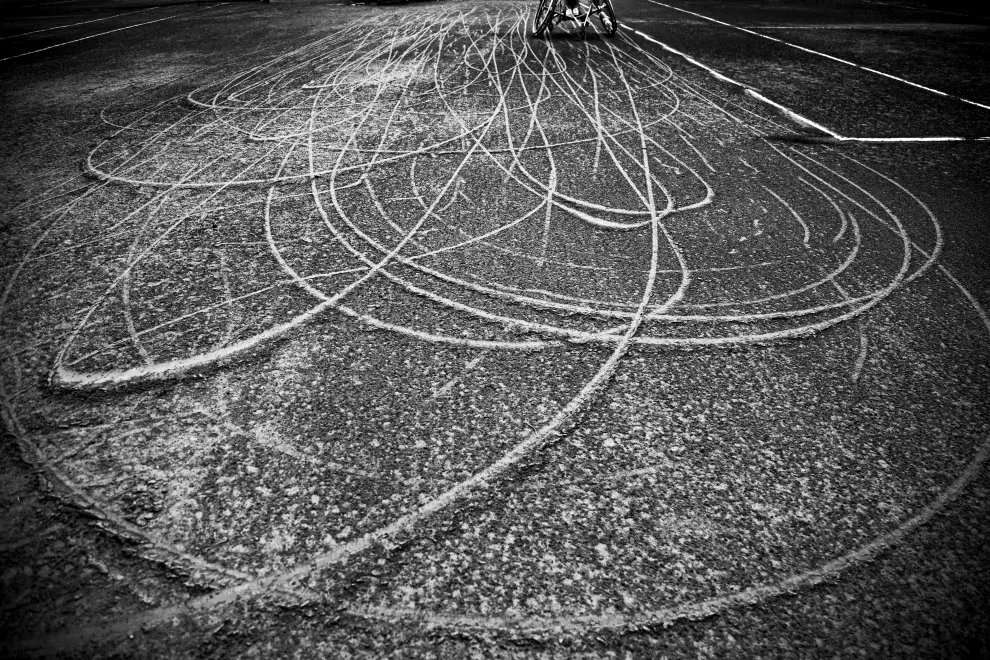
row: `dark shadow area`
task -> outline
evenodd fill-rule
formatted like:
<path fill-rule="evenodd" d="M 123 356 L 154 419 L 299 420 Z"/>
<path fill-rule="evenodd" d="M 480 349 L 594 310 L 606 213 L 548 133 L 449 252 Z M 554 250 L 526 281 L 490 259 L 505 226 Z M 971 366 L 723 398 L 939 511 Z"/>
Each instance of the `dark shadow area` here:
<path fill-rule="evenodd" d="M 564 42 L 603 41 L 611 37 L 594 32 L 589 32 L 582 37 L 579 30 L 572 28 L 567 31 L 557 28 L 552 33 L 546 34 L 538 38 L 544 39 L 548 38 L 552 41 Z"/>
<path fill-rule="evenodd" d="M 57 0 L 53 1 L 18 0 L 0 3 L 0 20 L 4 21 L 47 18 L 59 16 L 87 14 L 99 12 L 120 12 L 124 13 L 144 9 L 189 5 L 234 4 L 270 4 L 272 0 Z M 363 3 L 346 0 L 324 0 L 316 4 L 335 5 L 376 4 L 372 2 Z M 398 0 L 394 2 L 380 2 L 377 4 L 403 4 L 411 0 Z M 6 24 L 5 28 L 12 27 Z"/>

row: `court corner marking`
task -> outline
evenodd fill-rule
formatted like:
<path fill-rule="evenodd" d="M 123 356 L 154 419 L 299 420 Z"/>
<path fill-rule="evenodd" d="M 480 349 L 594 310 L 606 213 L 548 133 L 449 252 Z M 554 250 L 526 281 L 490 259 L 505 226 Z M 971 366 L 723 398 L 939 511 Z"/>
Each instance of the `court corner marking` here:
<path fill-rule="evenodd" d="M 727 76 L 684 53 L 625 23 L 619 24 L 627 30 L 702 69 L 717 79 L 742 89 L 743 93 L 760 102 L 768 105 L 784 115 L 790 120 L 803 128 L 822 133 L 821 140 L 833 142 L 886 143 L 930 143 L 978 141 L 990 141 L 990 136 L 972 137 L 953 136 L 863 137 L 844 136 L 821 124 L 799 114 L 779 103 L 768 98 L 755 88 Z"/>

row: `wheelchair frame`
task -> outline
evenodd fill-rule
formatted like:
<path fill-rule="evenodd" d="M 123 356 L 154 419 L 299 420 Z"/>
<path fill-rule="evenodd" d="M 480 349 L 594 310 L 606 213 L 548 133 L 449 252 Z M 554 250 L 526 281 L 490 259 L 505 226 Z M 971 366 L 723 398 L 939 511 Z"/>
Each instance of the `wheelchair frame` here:
<path fill-rule="evenodd" d="M 550 33 L 555 25 L 569 21 L 577 22 L 580 28 L 580 36 L 583 40 L 586 36 L 586 30 L 592 16 L 596 17 L 607 35 L 613 35 L 616 31 L 618 26 L 611 0 L 589 0 L 587 4 L 579 4 L 582 12 L 582 16 L 572 17 L 566 13 L 563 6 L 564 0 L 540 0 L 533 22 L 533 37 L 541 37 L 545 32 Z"/>

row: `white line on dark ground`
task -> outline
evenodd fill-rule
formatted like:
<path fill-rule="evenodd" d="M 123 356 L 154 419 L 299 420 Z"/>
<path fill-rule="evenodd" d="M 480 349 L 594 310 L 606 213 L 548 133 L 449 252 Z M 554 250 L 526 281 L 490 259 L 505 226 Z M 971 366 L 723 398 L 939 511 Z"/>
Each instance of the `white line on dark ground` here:
<path fill-rule="evenodd" d="M 919 246 L 899 218 L 882 201 L 843 174 L 813 155 L 769 144 L 764 129 L 778 130 L 779 124 L 730 100 L 720 99 L 680 78 L 661 59 L 623 35 L 622 49 L 604 41 L 587 60 L 600 67 L 602 84 L 611 86 L 620 105 L 604 104 L 595 85 L 593 94 L 578 82 L 560 52 L 524 38 L 519 28 L 525 13 L 519 11 L 507 30 L 501 14 L 491 21 L 490 30 L 479 37 L 476 29 L 461 61 L 453 63 L 457 71 L 474 72 L 476 85 L 485 84 L 492 102 L 480 119 L 454 107 L 448 99 L 462 90 L 449 88 L 451 78 L 441 77 L 440 54 L 445 52 L 443 38 L 457 33 L 468 13 L 451 18 L 452 13 L 427 16 L 436 20 L 419 23 L 370 24 L 378 29 L 367 48 L 355 47 L 349 41 L 337 46 L 334 34 L 252 68 L 239 75 L 206 85 L 190 93 L 185 100 L 194 101 L 206 112 L 193 111 L 187 116 L 210 118 L 202 125 L 191 126 L 182 119 L 147 128 L 143 113 L 125 127 L 139 132 L 133 142 L 138 152 L 160 141 L 166 145 L 150 157 L 154 166 L 131 162 L 137 156 L 128 149 L 128 134 L 122 134 L 116 142 L 100 144 L 90 152 L 90 167 L 105 181 L 138 188 L 162 188 L 138 207 L 134 242 L 123 265 L 123 274 L 108 273 L 110 286 L 66 340 L 56 360 L 60 386 L 84 388 L 94 384 L 111 387 L 158 375 L 170 379 L 182 370 L 240 350 L 228 334 L 221 348 L 214 346 L 183 359 L 178 351 L 171 364 L 159 361 L 154 369 L 141 365 L 127 370 L 128 361 L 111 371 L 85 371 L 87 358 L 97 353 L 70 356 L 69 351 L 78 334 L 97 325 L 88 321 L 118 285 L 128 286 L 127 278 L 136 277 L 143 262 L 151 261 L 176 227 L 212 210 L 207 204 L 237 183 L 261 176 L 267 192 L 264 201 L 263 224 L 257 214 L 249 219 L 263 225 L 265 242 L 288 281 L 313 297 L 311 308 L 279 326 L 274 318 L 258 325 L 267 329 L 239 343 L 243 347 L 255 346 L 328 310 L 336 309 L 365 323 L 377 320 L 382 328 L 433 341 L 455 340 L 429 328 L 421 330 L 367 317 L 336 303 L 373 274 L 415 296 L 414 301 L 427 300 L 483 321 L 538 329 L 549 336 L 608 346 L 611 355 L 602 362 L 596 359 L 594 377 L 585 376 L 575 382 L 576 395 L 561 398 L 559 411 L 522 440 L 514 441 L 499 459 L 429 499 L 405 509 L 396 508 L 395 519 L 327 551 L 316 551 L 282 568 L 274 576 L 250 578 L 238 586 L 172 606 L 167 606 L 114 622 L 107 630 L 67 632 L 70 641 L 134 629 L 142 623 L 164 623 L 180 612 L 229 604 L 240 596 L 272 590 L 287 590 L 293 581 L 335 564 L 341 565 L 378 544 L 387 545 L 397 535 L 416 532 L 420 523 L 465 499 L 473 490 L 483 488 L 539 449 L 552 443 L 555 435 L 574 426 L 580 414 L 601 394 L 630 347 L 638 343 L 693 346 L 728 346 L 748 341 L 767 342 L 787 337 L 806 337 L 845 321 L 854 320 L 932 267 L 941 249 L 941 229 L 933 213 L 928 212 L 936 245 L 926 251 Z M 802 229 L 801 244 L 818 246 L 826 238 L 833 244 L 843 236 L 847 224 L 839 204 L 874 219 L 882 237 L 891 239 L 900 266 L 891 267 L 886 280 L 867 292 L 851 289 L 842 302 L 787 305 L 765 312 L 710 311 L 722 305 L 739 306 L 793 298 L 836 279 L 856 258 L 860 231 L 852 212 L 848 214 L 857 243 L 852 249 L 838 248 L 849 253 L 845 261 L 809 283 L 783 284 L 778 292 L 744 294 L 733 300 L 684 299 L 693 275 L 703 272 L 669 232 L 679 223 L 667 223 L 674 213 L 712 204 L 712 186 L 698 174 L 705 166 L 715 175 L 728 172 L 718 150 L 701 137 L 699 143 L 718 167 L 711 165 L 702 152 L 685 134 L 677 136 L 697 155 L 697 162 L 688 151 L 678 157 L 672 150 L 680 147 L 678 140 L 665 141 L 660 122 L 646 123 L 637 108 L 664 109 L 672 116 L 677 112 L 716 134 L 716 123 L 703 124 L 688 105 L 679 103 L 683 96 L 722 112 L 717 118 L 734 131 L 742 130 L 755 139 L 746 141 L 744 156 L 761 166 L 759 170 L 742 158 L 741 162 L 756 173 L 771 172 L 761 157 L 774 158 L 803 172 L 799 180 L 831 202 L 827 215 L 809 222 L 782 195 L 762 186 L 765 191 L 784 206 Z M 548 294 L 560 294 L 556 300 L 536 299 L 500 283 L 494 273 L 476 279 L 466 266 L 446 272 L 420 264 L 427 252 L 408 256 L 404 249 L 418 244 L 424 233 L 416 231 L 427 223 L 455 225 L 442 214 L 464 195 L 459 186 L 460 172 L 483 160 L 492 179 L 500 174 L 517 186 L 520 199 L 531 199 L 528 205 L 520 203 L 517 218 L 507 223 L 505 217 L 483 218 L 489 224 L 469 235 L 465 232 L 442 250 L 485 244 L 485 240 L 530 218 L 545 220 L 562 209 L 570 218 L 615 230 L 641 229 L 650 232 L 649 274 L 640 289 L 618 302 L 580 299 L 581 293 L 569 288 Z M 782 582 L 755 586 L 744 591 L 711 597 L 707 600 L 628 613 L 568 614 L 553 619 L 540 615 L 517 621 L 506 617 L 418 612 L 413 608 L 380 608 L 355 606 L 350 612 L 374 616 L 376 612 L 390 619 L 419 616 L 447 625 L 465 625 L 482 628 L 510 628 L 554 629 L 557 625 L 569 631 L 603 628 L 629 629 L 640 626 L 700 617 L 817 584 L 851 566 L 867 561 L 931 518 L 966 485 L 986 459 L 988 443 L 984 440 L 971 464 L 934 501 L 888 533 L 821 566 L 785 577 Z M 315 207 L 327 239 L 335 240 L 358 267 L 347 272 L 362 274 L 360 279 L 328 284 L 338 289 L 336 294 L 313 286 L 313 279 L 343 272 L 306 275 L 301 266 L 290 264 L 294 256 L 282 246 L 299 236 L 285 237 L 285 219 L 295 219 L 286 211 L 281 225 L 271 222 L 282 204 L 293 198 L 278 184 L 300 179 L 310 190 L 314 206 L 304 209 L 310 217 Z M 593 141 L 602 152 L 603 169 L 607 168 L 616 189 L 624 181 L 630 189 L 624 199 L 577 198 L 591 189 L 576 192 L 562 188 L 553 170 L 541 171 L 540 162 L 525 159 L 531 152 L 550 157 L 554 148 L 572 148 Z M 455 295 L 421 288 L 391 269 L 396 265 L 468 291 L 489 294 L 503 302 L 523 305 L 538 302 L 542 309 L 603 319 L 615 327 L 594 331 L 576 330 L 564 323 L 524 321 L 524 317 L 499 316 L 466 298 L 464 302 L 447 297 Z M 446 133 L 429 146 L 390 132 L 391 118 L 412 97 L 445 104 L 434 114 L 450 121 L 438 124 Z M 573 115 L 594 125 L 585 138 L 555 143 L 540 120 L 540 104 L 564 99 Z M 396 208 L 381 203 L 374 186 L 383 184 L 379 175 L 386 163 L 410 161 L 410 190 L 396 189 L 393 178 L 388 179 L 393 196 L 386 202 L 417 201 L 420 208 L 415 211 L 416 224 L 401 224 Z M 183 144 L 212 130 L 219 144 L 232 145 L 229 153 L 216 148 L 217 159 L 229 155 L 230 169 L 201 164 L 195 151 L 183 161 Z M 357 91 L 366 87 L 371 89 L 350 136 L 344 144 L 329 139 L 324 129 L 342 105 L 351 111 L 359 99 Z M 648 322 L 663 320 L 690 321 L 700 319 L 707 325 L 704 335 L 679 338 L 649 334 Z M 723 336 L 711 337 L 709 329 L 738 322 L 764 319 L 793 320 L 800 325 L 791 331 L 737 330 L 732 328 Z M 651 172 L 654 163 L 695 176 L 698 185 L 675 194 L 664 189 L 664 183 Z M 636 30 L 632 32 L 702 68 L 721 81 L 743 88 L 750 96 L 783 110 L 788 110 L 747 87 Z M 425 167 L 418 184 L 413 169 L 418 158 L 441 153 L 460 157 L 456 171 Z M 552 234 L 543 233 L 537 251 L 535 238 L 529 237 L 532 253 L 519 256 L 548 264 L 559 246 Z M 185 319 L 219 306 L 230 307 L 234 301 L 221 261 L 221 273 L 225 282 L 223 299 L 206 308 L 202 301 L 191 301 Z M 342 202 L 340 193 L 362 182 L 374 203 L 351 206 Z M 669 107 L 658 105 L 656 96 L 642 94 L 641 80 L 661 81 L 672 100 Z M 476 356 L 434 393 L 434 399 L 450 394 L 459 379 L 479 365 L 482 356 Z M 381 75 L 368 87 L 366 79 L 351 80 L 347 73 L 378 63 Z M 0 299 L 0 313 L 22 267 L 47 236 L 42 235 L 25 256 Z M 212 191 L 209 196 L 193 206 L 180 193 L 196 184 Z M 943 272 L 972 304 L 988 331 L 990 322 L 976 300 L 943 268 Z M 139 328 L 132 326 L 122 341 L 145 340 L 162 326 Z M 174 201 L 176 217 L 151 225 L 165 201 Z M 70 216 L 71 202 L 44 232 L 55 231 L 61 223 L 82 222 Z M 859 357 L 852 372 L 857 381 L 866 361 L 867 342 L 861 336 Z M 358 146 L 358 135 L 373 129 L 382 131 L 371 146 Z M 396 232 L 386 241 L 371 234 L 385 220 Z M 388 121 L 370 129 L 366 125 L 376 110 L 380 116 L 392 106 Z M 651 467 L 626 470 L 613 479 L 653 473 Z M 492 341 L 491 348 L 519 350 L 521 342 Z M 229 137 L 264 134 L 266 146 Z M 899 183 L 870 170 L 914 199 L 922 210 L 928 209 Z M 840 140 L 845 138 L 795 114 L 791 119 L 800 120 Z M 596 218 L 593 213 L 633 216 L 629 222 Z M 280 146 L 285 156 L 277 167 L 267 158 Z M 837 317 L 823 321 L 802 319 L 835 310 Z M 319 70 L 324 78 L 321 84 L 310 84 L 308 71 Z M 658 254 L 661 244 L 666 248 L 667 271 L 660 267 Z M 674 274 L 680 285 L 671 280 L 660 286 L 659 274 Z M 113 156 L 93 163 L 93 153 L 107 151 Z M 510 107 L 528 121 L 509 121 Z M 470 202 L 454 211 L 467 216 L 473 211 Z M 432 186 L 422 186 L 422 177 L 439 176 Z M 759 124 L 747 123 L 737 116 L 748 112 Z M 509 155 L 509 163 L 492 157 L 495 150 Z M 838 213 L 841 230 L 832 238 L 836 220 L 832 210 Z M 394 106 L 382 99 L 385 91 L 394 94 Z M 919 251 L 928 261 L 913 261 L 913 250 Z M 526 84 L 524 76 L 539 76 L 539 83 Z M 541 347 L 554 345 L 541 337 L 533 342 Z M 522 48 L 514 48 L 513 37 L 522 36 Z M 632 136 L 636 145 L 625 144 L 618 138 Z M 495 56 L 500 51 L 510 61 L 506 64 Z M 317 162 L 318 157 L 336 161 L 331 168 L 328 162 Z M 570 167 L 579 167 L 578 159 L 568 159 Z M 100 344 L 96 351 L 104 351 L 112 345 Z M 650 300 L 656 285 L 658 301 Z M 349 180 L 359 172 L 363 172 L 357 182 Z M 296 150 L 306 153 L 293 161 Z M 173 311 L 168 324 L 178 320 Z M 480 42 L 492 37 L 492 46 Z M 729 184 L 741 185 L 736 177 Z M 369 214 L 362 222 L 361 211 Z M 0 391 L 0 402 L 7 401 Z"/>
<path fill-rule="evenodd" d="M 740 27 L 750 30 L 857 30 L 880 31 L 952 31 L 985 30 L 985 26 L 980 26 L 968 24 L 901 24 L 879 23 L 850 23 L 846 24 L 814 25 L 748 25 Z"/>
<path fill-rule="evenodd" d="M 12 39 L 50 31 L 69 28 L 112 19 L 137 13 L 149 11 L 160 8 L 156 6 L 123 13 L 76 23 L 47 28 L 0 37 L 0 40 Z"/>
<path fill-rule="evenodd" d="M 859 0 L 862 2 L 878 5 L 908 9 L 919 12 L 928 13 L 935 13 L 981 19 L 982 20 L 990 20 L 990 17 L 978 15 L 935 9 L 924 7 L 913 6 L 875 0 Z"/>
<path fill-rule="evenodd" d="M 32 51 L 0 59 L 0 62 L 3 62 L 69 45 L 107 35 L 125 30 L 152 24 L 177 18 L 208 9 L 221 6 L 228 3 L 224 2 L 216 5 L 205 7 L 163 18 L 123 27 L 56 44 Z"/>
<path fill-rule="evenodd" d="M 983 141 L 990 141 L 990 135 L 972 138 L 957 136 L 854 137 L 842 135 L 826 126 L 799 114 L 783 105 L 768 98 L 748 85 L 731 78 L 704 64 L 694 58 L 639 30 L 623 24 L 628 29 L 638 36 L 668 51 L 681 57 L 690 63 L 704 70 L 717 79 L 743 89 L 744 93 L 776 109 L 799 125 L 819 131 L 833 140 L 841 142 L 888 143 L 903 143 Z M 647 0 L 656 4 L 663 4 L 651 0 Z"/>
<path fill-rule="evenodd" d="M 990 105 L 988 105 L 948 93 L 875 69 L 795 44 L 739 26 L 660 2 L 656 0 L 646 0 L 653 4 L 684 13 L 724 26 L 728 27 L 812 54 L 867 71 L 941 96 L 954 99 L 983 109 L 990 110 Z"/>

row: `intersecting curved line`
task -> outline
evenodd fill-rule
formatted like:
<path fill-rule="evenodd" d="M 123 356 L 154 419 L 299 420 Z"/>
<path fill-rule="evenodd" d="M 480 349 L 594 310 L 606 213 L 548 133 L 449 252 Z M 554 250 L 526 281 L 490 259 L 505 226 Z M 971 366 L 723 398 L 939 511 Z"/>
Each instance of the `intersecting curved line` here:
<path fill-rule="evenodd" d="M 833 170 L 828 171 L 855 187 L 875 201 L 892 218 L 889 223 L 857 202 L 847 195 L 800 165 L 792 158 L 778 150 L 779 154 L 805 171 L 823 185 L 828 187 L 844 197 L 850 202 L 855 204 L 881 224 L 885 225 L 905 246 L 904 261 L 901 269 L 894 278 L 891 285 L 861 298 L 869 301 L 872 307 L 897 287 L 918 277 L 932 265 L 941 249 L 942 240 L 940 227 L 926 207 L 912 194 L 897 183 L 874 170 L 877 175 L 885 178 L 909 195 L 928 212 L 933 221 L 937 236 L 935 249 L 931 253 L 927 253 L 912 240 L 898 218 L 872 195 L 854 182 Z M 219 602 L 232 594 L 252 591 L 287 584 L 297 577 L 323 565 L 344 561 L 350 556 L 367 548 L 376 543 L 384 542 L 405 530 L 410 529 L 427 515 L 434 513 L 461 497 L 473 487 L 479 487 L 489 479 L 509 468 L 518 461 L 518 458 L 508 458 L 506 463 L 500 462 L 496 471 L 485 477 L 479 477 L 473 481 L 471 486 L 465 486 L 465 490 L 457 490 L 460 486 L 454 488 L 441 496 L 448 495 L 450 500 L 445 504 L 437 504 L 436 508 L 428 510 L 424 508 L 400 518 L 404 526 L 394 527 L 399 521 L 388 527 L 384 528 L 330 553 L 317 557 L 312 565 L 307 565 L 275 579 L 256 581 L 247 586 L 226 591 L 218 595 Z M 963 474 L 935 502 L 905 524 L 905 526 L 867 546 L 827 565 L 813 574 L 806 574 L 792 578 L 783 584 L 797 588 L 821 581 L 817 576 L 832 571 L 836 572 L 853 563 L 860 561 L 901 538 L 911 529 L 921 524 L 933 515 L 932 511 L 945 504 L 965 483 L 964 479 L 971 479 L 979 465 L 986 460 L 986 444 L 984 444 L 974 460 Z M 647 289 L 652 292 L 656 277 L 659 271 L 657 261 L 658 227 L 663 230 L 671 246 L 675 246 L 672 238 L 658 220 L 652 185 L 655 180 L 650 174 L 647 144 L 653 139 L 646 134 L 637 114 L 636 121 L 638 125 L 642 160 L 642 170 L 645 175 L 644 183 L 650 200 L 648 206 L 654 215 L 651 224 L 653 236 L 653 255 Z M 600 341 L 616 342 L 616 347 L 611 355 L 615 358 L 614 366 L 631 343 L 655 338 L 635 336 L 644 320 L 650 317 L 650 295 L 644 295 L 630 323 L 608 331 L 615 335 L 623 335 L 604 338 L 602 333 L 586 333 L 586 335 Z M 781 593 L 779 584 L 777 587 L 759 587 L 740 594 L 708 601 L 708 607 L 717 609 L 750 602 L 755 602 L 776 593 Z M 676 303 L 680 303 L 690 277 L 691 271 L 682 260 L 681 264 L 682 282 L 679 291 L 674 293 L 666 302 L 656 308 L 657 318 L 667 317 L 666 312 Z M 271 233 L 270 209 L 274 196 L 274 188 L 269 188 L 266 204 L 266 237 L 278 261 L 281 257 Z M 532 450 L 546 442 L 568 422 L 566 416 L 560 423 L 556 432 L 552 429 L 548 431 L 546 426 L 525 441 L 535 443 L 529 448 Z M 436 215 L 434 211 L 444 197 L 444 193 L 452 185 L 456 186 L 455 177 L 451 177 L 445 187 L 421 217 L 417 227 Z M 990 326 L 985 313 L 972 296 L 943 267 L 939 266 L 943 272 L 962 292 L 976 308 L 981 318 L 990 331 Z M 691 616 L 695 613 L 702 614 L 707 611 L 704 604 L 664 611 L 676 613 L 675 619 Z M 404 259 L 399 253 L 406 244 L 411 244 L 416 232 L 415 228 L 401 240 L 398 246 L 389 251 L 392 260 L 398 263 Z M 482 142 L 484 135 L 479 136 L 475 131 L 468 131 L 454 139 L 469 137 L 473 140 L 469 155 L 476 149 L 483 152 L 488 152 Z M 314 124 L 317 115 L 314 109 L 310 114 L 309 123 L 312 130 L 308 131 L 309 138 L 310 174 L 312 177 L 314 151 L 313 136 L 316 132 Z M 924 264 L 912 272 L 908 272 L 912 247 L 928 257 Z M 388 253 L 385 260 L 369 263 L 369 268 L 361 268 L 354 271 L 364 273 L 363 280 L 375 274 L 370 270 L 376 263 L 381 265 L 380 275 L 389 276 L 389 271 L 383 266 L 389 257 Z M 572 619 L 580 625 L 612 625 L 602 618 L 588 617 L 576 617 Z M 319 189 L 313 176 L 311 180 L 311 194 L 320 206 L 323 192 Z M 352 147 L 353 137 L 351 142 L 338 152 L 337 166 L 342 163 L 345 153 L 358 151 Z M 333 198 L 340 187 L 336 185 L 336 174 L 344 168 L 334 168 L 329 192 Z M 632 109 L 635 114 L 636 109 L 631 90 L 620 68 L 619 72 L 629 97 Z M 289 267 L 287 271 L 296 284 L 308 282 L 309 278 L 300 276 Z M 607 381 L 607 373 L 598 384 L 592 387 L 588 397 L 593 396 Z M 809 156 L 792 149 L 797 156 L 810 160 L 815 164 L 825 169 L 829 169 Z M 664 620 L 663 615 L 654 614 L 652 619 L 645 617 L 639 620 L 646 622 Z M 571 412 L 572 416 L 576 415 L 584 404 L 578 403 Z M 201 605 L 214 601 L 212 596 L 197 602 Z M 607 361 L 595 377 L 601 376 L 609 363 Z M 738 316 L 725 315 L 725 320 L 738 320 Z M 629 625 L 630 619 L 621 619 L 621 625 Z M 861 313 L 870 307 L 865 306 L 853 312 Z M 368 160 L 354 168 L 368 167 Z M 283 168 L 291 154 L 291 149 L 283 161 Z M 504 113 L 505 107 L 504 95 L 500 107 Z M 566 406 L 555 419 L 556 421 L 567 410 Z M 370 164 L 377 162 L 377 155 L 372 157 Z M 289 266 L 282 258 L 279 265 Z M 279 179 L 282 171 L 281 168 L 274 179 Z M 312 103 L 315 109 L 319 94 Z M 543 148 L 550 148 L 545 139 Z M 805 331 L 814 326 L 805 326 Z M 269 90 L 269 98 L 274 91 Z M 491 127 L 490 122 L 484 131 Z M 848 305 L 849 301 L 845 299 L 844 304 Z M 532 619 L 538 623 L 543 620 Z M 502 621 L 508 621 L 507 626 L 513 623 L 508 620 Z M 498 108 L 491 119 L 498 113 Z M 698 342 L 697 337 L 691 341 Z M 497 75 L 494 81 L 499 82 Z M 870 169 L 864 165 L 856 163 L 861 166 Z M 593 378 L 588 385 L 594 382 Z M 462 165 L 467 161 L 466 157 Z M 416 517 L 422 513 L 422 517 Z M 660 314 L 661 309 L 664 314 Z"/>

